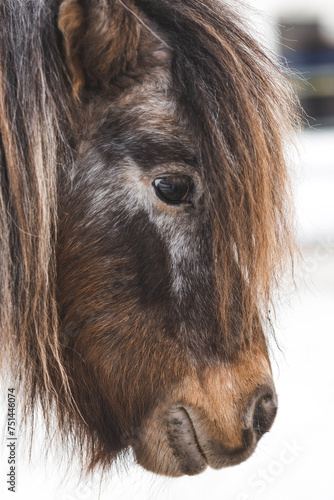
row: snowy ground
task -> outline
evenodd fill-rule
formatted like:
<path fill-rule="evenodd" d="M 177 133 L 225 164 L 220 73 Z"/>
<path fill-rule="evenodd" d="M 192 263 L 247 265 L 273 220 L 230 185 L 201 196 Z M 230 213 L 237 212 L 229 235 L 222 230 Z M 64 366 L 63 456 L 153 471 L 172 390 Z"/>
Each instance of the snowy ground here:
<path fill-rule="evenodd" d="M 277 323 L 277 335 L 282 351 L 274 349 L 275 360 L 273 366 L 280 407 L 274 427 L 261 441 L 254 455 L 246 462 L 234 468 L 218 471 L 209 470 L 200 476 L 175 480 L 155 477 L 135 466 L 130 466 L 127 473 L 113 473 L 101 484 L 98 476 L 85 482 L 78 482 L 75 469 L 68 474 L 70 479 L 61 481 L 65 471 L 52 461 L 47 462 L 36 452 L 33 463 L 29 465 L 23 453 L 19 451 L 18 462 L 18 490 L 14 497 L 18 500 L 132 500 L 183 500 L 187 497 L 196 500 L 334 500 L 334 490 L 332 485 L 334 437 L 333 432 L 334 394 L 334 145 L 334 130 L 312 131 L 303 134 L 296 183 L 296 194 L 300 237 L 304 258 L 296 270 L 297 293 L 291 294 L 287 292 L 283 299 Z M 4 443 L 0 451 L 0 498 L 6 500 L 12 498 L 12 493 L 6 492 L 7 452 Z"/>

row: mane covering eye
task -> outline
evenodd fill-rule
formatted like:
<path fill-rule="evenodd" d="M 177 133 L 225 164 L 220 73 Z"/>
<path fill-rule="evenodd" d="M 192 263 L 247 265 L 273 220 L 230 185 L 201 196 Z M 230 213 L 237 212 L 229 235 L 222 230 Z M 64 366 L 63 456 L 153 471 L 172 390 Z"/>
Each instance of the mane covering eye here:
<path fill-rule="evenodd" d="M 190 199 L 193 183 L 190 177 L 183 175 L 176 175 L 172 176 L 167 176 L 160 178 L 155 179 L 152 184 L 159 199 L 166 203 L 175 205 L 183 203 L 190 203 Z"/>

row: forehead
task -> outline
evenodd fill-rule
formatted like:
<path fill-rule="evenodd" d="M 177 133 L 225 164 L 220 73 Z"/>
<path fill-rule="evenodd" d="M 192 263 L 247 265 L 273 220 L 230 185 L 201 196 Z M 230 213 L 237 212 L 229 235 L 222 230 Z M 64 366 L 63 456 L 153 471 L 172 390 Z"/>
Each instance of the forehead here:
<path fill-rule="evenodd" d="M 138 78 L 125 75 L 118 80 L 115 88 L 96 105 L 92 107 L 93 119 L 89 120 L 93 127 L 90 134 L 95 143 L 106 148 L 110 144 L 113 154 L 130 157 L 140 167 L 144 169 L 150 169 L 162 164 L 174 164 L 190 166 L 193 170 L 198 170 L 197 151 L 196 141 L 192 135 L 186 117 L 178 103 L 177 96 L 173 85 L 171 73 L 171 55 L 169 49 L 161 48 L 151 54 L 150 66 Z M 97 120 L 99 126 L 95 126 Z"/>

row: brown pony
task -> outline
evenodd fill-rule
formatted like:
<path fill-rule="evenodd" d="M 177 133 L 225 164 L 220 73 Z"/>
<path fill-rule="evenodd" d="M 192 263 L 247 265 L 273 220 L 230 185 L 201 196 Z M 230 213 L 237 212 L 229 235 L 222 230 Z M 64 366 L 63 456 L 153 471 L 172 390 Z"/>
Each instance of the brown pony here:
<path fill-rule="evenodd" d="M 139 464 L 156 473 L 174 476 L 199 473 L 209 466 L 216 468 L 237 464 L 251 455 L 260 437 L 271 428 L 277 406 L 265 336 L 269 304 L 286 255 L 291 252 L 290 209 L 287 173 L 283 151 L 294 119 L 295 103 L 280 71 L 243 27 L 242 19 L 223 1 L 207 0 L 2 0 L 0 7 L 0 227 L 0 282 L 2 371 L 15 386 L 28 419 L 40 404 L 49 430 L 56 420 L 60 438 L 83 456 L 85 468 L 108 467 L 120 453 L 132 447 Z"/>

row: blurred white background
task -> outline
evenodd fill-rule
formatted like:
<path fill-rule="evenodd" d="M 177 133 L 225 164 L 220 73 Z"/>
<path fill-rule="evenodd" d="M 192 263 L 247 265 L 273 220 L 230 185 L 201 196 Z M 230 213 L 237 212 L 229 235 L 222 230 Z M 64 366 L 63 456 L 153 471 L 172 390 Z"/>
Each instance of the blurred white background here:
<path fill-rule="evenodd" d="M 264 36 L 265 42 L 293 62 L 289 65 L 300 72 L 311 84 L 309 90 L 301 90 L 301 97 L 305 97 L 305 106 L 314 111 L 315 120 L 309 118 L 310 126 L 295 139 L 300 153 L 294 155 L 294 173 L 299 242 L 303 256 L 296 269 L 297 292 L 286 289 L 279 310 L 276 329 L 280 350 L 273 345 L 273 367 L 279 400 L 279 411 L 273 429 L 260 442 L 255 454 L 245 463 L 233 468 L 219 471 L 208 470 L 200 476 L 173 480 L 154 476 L 133 465 L 126 471 L 111 474 L 101 483 L 98 475 L 86 481 L 79 481 L 74 468 L 67 480 L 62 480 L 65 469 L 51 460 L 47 463 L 36 448 L 31 465 L 22 451 L 19 458 L 17 499 L 91 500 L 141 500 L 183 500 L 188 498 L 196 500 L 334 500 L 333 476 L 334 468 L 334 442 L 333 425 L 334 403 L 334 130 L 334 0 L 251 0 L 250 4 L 261 13 L 249 10 L 249 16 Z M 294 37 L 291 26 L 287 32 L 281 27 L 296 24 L 306 45 L 287 50 L 287 39 Z M 0 467 L 0 497 L 7 499 L 13 496 L 5 490 L 3 478 L 6 468 L 6 455 L 2 455 Z M 307 40 L 308 32 L 316 38 L 314 48 Z M 278 44 L 274 41 L 283 30 L 284 35 Z"/>

